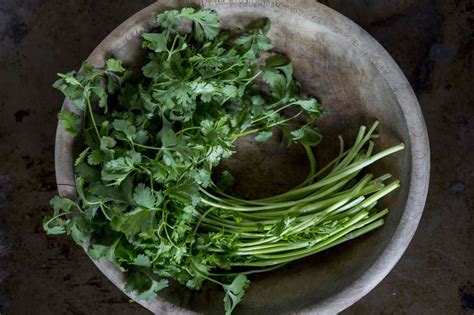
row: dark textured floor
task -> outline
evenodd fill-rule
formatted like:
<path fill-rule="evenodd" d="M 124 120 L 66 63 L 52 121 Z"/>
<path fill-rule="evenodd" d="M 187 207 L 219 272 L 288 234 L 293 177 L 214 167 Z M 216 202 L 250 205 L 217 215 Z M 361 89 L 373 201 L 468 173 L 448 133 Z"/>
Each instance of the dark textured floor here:
<path fill-rule="evenodd" d="M 77 68 L 98 43 L 123 20 L 153 1 L 148 0 L 0 0 L 0 224 L 4 233 L 0 235 L 0 314 L 147 314 L 140 306 L 133 304 L 96 269 L 83 252 L 65 237 L 46 237 L 41 228 L 41 219 L 48 211 L 48 201 L 55 193 L 53 146 L 56 118 L 62 99 L 61 95 L 50 87 L 56 73 Z M 328 0 L 323 2 L 348 16 L 361 25 L 385 46 L 399 64 L 414 87 L 424 114 L 430 137 L 432 156 L 432 176 L 427 205 L 418 230 L 408 250 L 390 275 L 368 295 L 343 313 L 348 314 L 474 314 L 474 102 L 473 56 L 474 36 L 474 2 L 460 0 L 419 1 L 411 0 L 384 1 L 380 0 Z"/>

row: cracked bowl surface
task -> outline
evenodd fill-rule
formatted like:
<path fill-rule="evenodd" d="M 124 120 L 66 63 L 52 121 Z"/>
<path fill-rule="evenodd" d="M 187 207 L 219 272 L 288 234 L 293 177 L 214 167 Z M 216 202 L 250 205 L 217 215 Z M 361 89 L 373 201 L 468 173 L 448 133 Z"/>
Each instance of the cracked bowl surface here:
<path fill-rule="evenodd" d="M 128 67 L 139 67 L 143 59 L 140 34 L 157 26 L 154 19 L 157 13 L 166 9 L 194 4 L 217 10 L 223 28 L 241 27 L 258 18 L 265 17 L 271 19 L 272 27 L 269 35 L 277 51 L 284 53 L 294 62 L 296 80 L 300 81 L 304 91 L 320 100 L 325 108 L 326 116 L 318 123 L 324 138 L 317 150 L 318 158 L 323 161 L 335 153 L 339 133 L 350 144 L 361 124 L 370 125 L 376 120 L 380 120 L 376 150 L 403 142 L 407 149 L 376 163 L 370 170 L 376 174 L 387 171 L 399 179 L 402 187 L 383 201 L 383 205 L 391 209 L 384 227 L 370 234 L 320 254 L 290 264 L 280 269 L 250 278 L 252 283 L 235 313 L 257 313 L 272 314 L 297 312 L 336 313 L 356 302 L 377 285 L 395 265 L 407 247 L 416 229 L 424 207 L 429 181 L 429 150 L 426 129 L 416 97 L 402 72 L 385 50 L 369 35 L 353 22 L 328 7 L 313 1 L 300 0 L 289 2 L 282 0 L 266 1 L 246 0 L 204 1 L 159 1 L 137 13 L 116 28 L 89 56 L 88 61 L 96 67 L 102 67 L 109 56 L 121 59 Z M 297 184 L 303 179 L 307 169 L 304 152 L 297 147 L 282 148 L 276 136 L 269 143 L 257 145 L 248 138 L 237 143 L 237 154 L 224 163 L 237 177 L 239 184 L 236 189 L 255 196 L 281 192 Z M 154 313 L 223 313 L 223 291 L 218 287 L 208 283 L 198 292 L 192 292 L 178 285 L 172 285 L 153 300 L 139 303 Z M 56 175 L 59 194 L 65 196 L 75 196 L 73 161 L 77 143 L 58 125 L 55 150 Z M 94 263 L 122 291 L 125 284 L 123 274 L 107 261 Z M 75 111 L 66 99 L 62 107 Z"/>

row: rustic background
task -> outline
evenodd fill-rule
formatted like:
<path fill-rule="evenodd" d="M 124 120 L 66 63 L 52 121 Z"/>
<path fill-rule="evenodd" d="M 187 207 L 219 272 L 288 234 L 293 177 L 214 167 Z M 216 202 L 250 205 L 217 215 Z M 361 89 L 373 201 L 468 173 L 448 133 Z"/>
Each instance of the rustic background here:
<path fill-rule="evenodd" d="M 153 1 L 147 0 L 0 0 L 0 285 L 0 314 L 148 314 L 141 306 L 133 304 L 96 269 L 83 252 L 66 237 L 46 237 L 41 228 L 41 219 L 48 211 L 48 201 L 55 193 L 53 145 L 57 114 L 63 97 L 51 87 L 56 73 L 78 68 L 80 63 L 105 36 L 125 19 Z M 465 0 L 327 0 L 322 2 L 351 18 L 370 33 L 389 51 L 405 73 L 417 94 L 428 127 L 432 153 L 432 176 L 427 205 L 419 228 L 407 252 L 388 277 L 367 296 L 343 313 L 348 314 L 472 314 L 474 310 L 474 163 L 474 82 L 473 76 L 474 2 Z"/>

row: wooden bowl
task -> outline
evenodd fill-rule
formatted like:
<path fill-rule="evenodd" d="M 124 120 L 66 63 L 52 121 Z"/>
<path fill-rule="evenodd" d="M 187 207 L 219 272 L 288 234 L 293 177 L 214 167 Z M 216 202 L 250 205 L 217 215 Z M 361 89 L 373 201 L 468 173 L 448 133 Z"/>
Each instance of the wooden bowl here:
<path fill-rule="evenodd" d="M 138 67 L 143 59 L 140 34 L 156 27 L 155 15 L 162 10 L 194 4 L 213 9 L 220 15 L 223 28 L 242 26 L 257 18 L 266 17 L 272 21 L 270 36 L 277 51 L 284 53 L 294 62 L 295 77 L 300 81 L 305 92 L 318 98 L 326 109 L 326 115 L 319 125 L 325 138 L 317 151 L 329 154 L 337 147 L 336 137 L 342 133 L 347 141 L 353 139 L 360 124 L 370 124 L 376 119 L 380 121 L 377 150 L 404 141 L 406 149 L 377 163 L 371 170 L 378 174 L 382 169 L 389 172 L 401 180 L 401 188 L 383 201 L 391 210 L 384 227 L 366 236 L 331 250 L 289 265 L 281 269 L 251 278 L 252 283 L 236 312 L 272 314 L 302 311 L 306 312 L 327 313 L 339 312 L 357 301 L 377 285 L 395 265 L 407 247 L 416 229 L 422 213 L 428 188 L 430 163 L 427 133 L 418 102 L 403 73 L 382 46 L 356 24 L 329 8 L 312 0 L 285 1 L 247 0 L 203 1 L 160 1 L 138 12 L 115 29 L 89 56 L 88 61 L 97 67 L 102 67 L 106 59 L 113 56 L 122 60 L 127 66 Z M 258 146 L 254 142 L 244 141 L 238 145 L 237 155 L 225 163 L 240 175 L 240 189 L 263 194 L 278 192 L 298 183 L 306 173 L 307 164 L 298 148 L 284 149 L 275 142 Z M 158 298 L 141 304 L 154 313 L 223 313 L 222 292 L 219 287 L 207 285 L 197 293 L 176 285 L 161 292 Z M 75 142 L 58 124 L 55 152 L 56 172 L 59 194 L 65 196 L 75 196 L 73 161 Z M 108 261 L 95 262 L 98 267 L 119 289 L 124 290 L 124 275 Z M 67 100 L 62 104 L 66 109 L 75 110 Z M 324 160 L 326 155 L 317 155 Z"/>

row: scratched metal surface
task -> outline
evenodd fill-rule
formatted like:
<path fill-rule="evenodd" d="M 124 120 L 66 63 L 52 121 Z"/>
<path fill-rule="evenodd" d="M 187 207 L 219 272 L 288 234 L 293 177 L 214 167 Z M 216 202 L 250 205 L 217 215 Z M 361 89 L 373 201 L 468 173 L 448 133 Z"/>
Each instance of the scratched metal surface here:
<path fill-rule="evenodd" d="M 50 88 L 57 72 L 78 68 L 79 64 L 107 34 L 125 19 L 153 1 L 69 0 L 1 0 L 0 7 L 0 220 L 2 232 L 0 236 L 0 288 L 0 313 L 6 314 L 148 314 L 143 308 L 132 303 L 99 272 L 81 250 L 65 238 L 46 237 L 41 230 L 41 218 L 48 210 L 48 200 L 55 192 L 53 142 L 56 123 L 55 115 L 61 103 L 62 96 Z M 474 8 L 468 1 L 393 1 L 389 4 L 382 0 L 359 1 L 328 1 L 323 2 L 357 22 L 381 42 L 402 68 L 417 93 L 430 135 L 432 155 L 432 178 L 427 205 L 419 228 L 408 250 L 390 275 L 367 296 L 347 310 L 346 314 L 375 314 L 472 313 L 474 309 L 473 199 L 474 159 L 473 135 L 474 111 L 472 83 L 473 62 Z"/>

